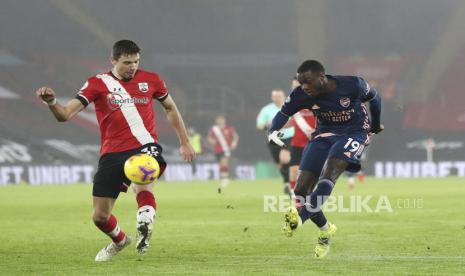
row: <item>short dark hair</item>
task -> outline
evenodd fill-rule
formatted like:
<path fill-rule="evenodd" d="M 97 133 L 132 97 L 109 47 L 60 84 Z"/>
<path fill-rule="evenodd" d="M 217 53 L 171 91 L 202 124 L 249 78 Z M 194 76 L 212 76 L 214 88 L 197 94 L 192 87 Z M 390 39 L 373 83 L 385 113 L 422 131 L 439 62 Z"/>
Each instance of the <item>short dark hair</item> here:
<path fill-rule="evenodd" d="M 304 73 L 310 71 L 312 72 L 323 73 L 325 72 L 325 68 L 323 66 L 319 61 L 315 60 L 306 60 L 298 67 L 297 72 L 299 74 Z"/>
<path fill-rule="evenodd" d="M 117 60 L 123 55 L 131 55 L 140 53 L 140 49 L 138 45 L 134 42 L 130 40 L 120 40 L 116 42 L 115 42 L 112 49 L 112 58 L 116 60 Z"/>

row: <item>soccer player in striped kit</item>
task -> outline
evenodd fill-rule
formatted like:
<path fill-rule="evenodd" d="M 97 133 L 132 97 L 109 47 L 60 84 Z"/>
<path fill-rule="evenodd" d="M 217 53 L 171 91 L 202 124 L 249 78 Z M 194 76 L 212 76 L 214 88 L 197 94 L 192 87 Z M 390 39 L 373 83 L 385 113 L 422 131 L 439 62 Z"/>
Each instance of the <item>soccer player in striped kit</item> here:
<path fill-rule="evenodd" d="M 215 125 L 210 128 L 208 135 L 208 141 L 213 145 L 216 158 L 219 163 L 220 175 L 220 183 L 218 189 L 218 193 L 221 193 L 224 188 L 226 188 L 229 183 L 230 179 L 230 160 L 231 152 L 236 149 L 239 141 L 239 136 L 236 131 L 235 128 L 227 124 L 225 116 L 221 115 L 216 117 L 215 121 Z"/>
<path fill-rule="evenodd" d="M 50 87 L 41 87 L 36 91 L 36 95 L 47 104 L 50 110 L 58 121 L 63 122 L 71 120 L 75 115 L 93 102 L 95 106 L 96 114 L 101 133 L 101 144 L 99 165 L 93 181 L 93 221 L 98 228 L 112 239 L 111 243 L 98 252 L 95 261 L 108 261 L 120 251 L 131 243 L 132 239 L 119 226 L 116 218 L 112 213 L 113 208 L 120 191 L 126 192 L 128 187 L 131 183 L 124 174 L 123 167 L 127 158 L 138 153 L 145 153 L 154 157 L 160 165 L 162 174 L 166 166 L 158 140 L 153 105 L 153 98 L 160 102 L 170 123 L 174 128 L 180 141 L 180 153 L 185 161 L 191 162 L 195 157 L 194 151 L 188 140 L 186 129 L 181 115 L 164 82 L 158 74 L 139 69 L 140 55 L 140 49 L 137 44 L 129 40 L 119 40 L 113 46 L 111 60 L 113 67 L 111 71 L 90 77 L 77 94 L 76 98 L 63 105 L 58 103 L 55 92 Z M 135 185 L 136 199 L 139 208 L 136 216 L 137 238 L 136 249 L 138 253 L 144 254 L 148 248 L 156 212 L 156 202 L 152 191 L 153 183 L 149 185 Z"/>

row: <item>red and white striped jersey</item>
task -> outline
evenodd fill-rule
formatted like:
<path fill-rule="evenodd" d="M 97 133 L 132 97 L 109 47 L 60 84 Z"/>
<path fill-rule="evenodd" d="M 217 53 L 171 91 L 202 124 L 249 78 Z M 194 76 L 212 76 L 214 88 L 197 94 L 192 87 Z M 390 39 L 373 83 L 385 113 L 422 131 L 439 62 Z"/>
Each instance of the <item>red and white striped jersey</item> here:
<path fill-rule="evenodd" d="M 221 128 L 215 125 L 209 129 L 209 131 L 208 135 L 215 141 L 214 146 L 214 152 L 217 153 L 225 153 L 230 151 L 236 130 L 233 127 L 229 125 L 225 125 L 225 126 Z"/>
<path fill-rule="evenodd" d="M 163 101 L 168 95 L 168 91 L 164 82 L 158 74 L 141 70 L 138 70 L 133 78 L 128 81 L 119 80 L 110 72 L 90 77 L 78 93 L 76 97 L 85 107 L 92 102 L 95 104 L 96 114 L 101 133 L 101 145 L 100 154 L 125 151 L 137 148 L 148 143 L 158 142 L 158 138 L 155 123 L 155 114 L 153 108 L 153 98 Z"/>
<path fill-rule="evenodd" d="M 316 119 L 313 113 L 309 109 L 304 109 L 297 113 L 292 117 L 291 122 L 295 129 L 295 133 L 291 141 L 291 145 L 297 147 L 305 147 L 309 140 L 310 134 L 315 130 L 316 126 Z"/>

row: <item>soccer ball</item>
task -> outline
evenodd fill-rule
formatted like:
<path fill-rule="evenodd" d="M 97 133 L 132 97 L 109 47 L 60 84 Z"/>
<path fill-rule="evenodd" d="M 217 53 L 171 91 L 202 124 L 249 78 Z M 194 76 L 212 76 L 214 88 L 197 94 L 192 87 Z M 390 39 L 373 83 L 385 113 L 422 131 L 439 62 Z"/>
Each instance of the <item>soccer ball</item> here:
<path fill-rule="evenodd" d="M 150 184 L 157 179 L 160 173 L 160 168 L 159 164 L 156 159 L 146 154 L 141 153 L 132 156 L 125 161 L 124 168 L 124 172 L 127 178 L 132 182 L 139 185 L 146 185 Z"/>

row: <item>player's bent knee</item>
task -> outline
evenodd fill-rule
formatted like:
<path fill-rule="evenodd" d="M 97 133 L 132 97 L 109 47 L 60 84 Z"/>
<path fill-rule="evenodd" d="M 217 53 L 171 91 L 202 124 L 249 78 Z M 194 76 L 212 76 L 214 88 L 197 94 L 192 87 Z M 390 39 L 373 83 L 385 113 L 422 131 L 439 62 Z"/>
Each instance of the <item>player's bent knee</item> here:
<path fill-rule="evenodd" d="M 297 184 L 294 190 L 294 194 L 299 197 L 305 197 L 306 195 L 306 189 L 303 188 L 302 185 Z"/>
<path fill-rule="evenodd" d="M 301 197 L 305 197 L 307 194 L 307 185 L 304 177 L 299 176 L 297 180 L 296 186 L 294 190 L 294 194 L 297 196 Z"/>
<path fill-rule="evenodd" d="M 310 193 L 313 191 L 314 186 L 315 186 L 318 179 L 315 174 L 309 171 L 300 171 L 300 172 L 297 179 L 296 187 L 294 191 L 295 195 L 298 196 L 305 197 Z"/>
<path fill-rule="evenodd" d="M 289 163 L 291 158 L 290 157 L 290 152 L 288 150 L 282 149 L 281 150 L 279 154 L 279 160 L 280 164 L 287 164 Z"/>
<path fill-rule="evenodd" d="M 227 166 L 225 167 L 229 166 L 229 158 L 223 157 L 222 159 L 221 157 L 219 164 L 220 162 L 220 166 Z"/>
<path fill-rule="evenodd" d="M 330 158 L 330 159 L 326 161 L 325 168 L 324 168 L 322 173 L 321 174 L 321 178 L 324 179 L 328 179 L 334 183 L 336 183 L 337 180 L 341 174 L 345 171 L 349 164 L 347 161 L 342 160 L 335 158 Z"/>
<path fill-rule="evenodd" d="M 93 221 L 95 225 L 102 225 L 106 224 L 109 219 L 110 215 L 111 214 L 101 213 L 94 212 L 93 216 L 92 217 Z"/>
<path fill-rule="evenodd" d="M 318 181 L 317 186 L 318 184 L 317 189 L 322 189 L 320 188 L 327 189 L 333 189 L 335 184 L 334 183 L 331 179 L 322 178 Z"/>

